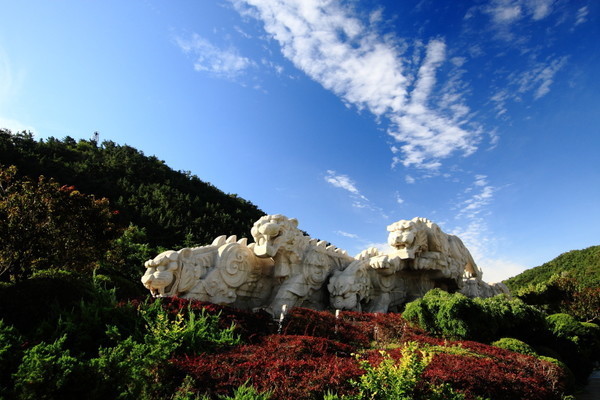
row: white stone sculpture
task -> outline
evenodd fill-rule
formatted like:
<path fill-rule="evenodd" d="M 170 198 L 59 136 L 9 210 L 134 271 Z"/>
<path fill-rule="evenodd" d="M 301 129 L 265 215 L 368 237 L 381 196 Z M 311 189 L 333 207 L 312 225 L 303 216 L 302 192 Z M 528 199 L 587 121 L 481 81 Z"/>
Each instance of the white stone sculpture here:
<path fill-rule="evenodd" d="M 252 250 L 252 245 L 248 246 L 245 238 L 237 241 L 235 236 L 228 237 L 220 236 L 214 240 L 211 245 L 193 248 L 185 248 L 178 251 L 166 251 L 145 263 L 147 269 L 141 280 L 145 287 L 149 289 L 154 296 L 176 296 L 186 298 L 191 298 L 221 304 L 234 305 L 243 308 L 263 305 L 270 293 L 273 262 L 268 259 L 261 259 L 255 256 Z"/>
<path fill-rule="evenodd" d="M 260 257 L 271 257 L 274 261 L 274 275 L 275 285 L 273 289 L 273 297 L 267 309 L 272 315 L 279 315 L 283 305 L 287 305 L 288 309 L 295 306 L 301 306 L 317 309 L 325 309 L 328 301 L 326 286 L 328 280 L 333 271 L 345 269 L 354 259 L 345 252 L 333 246 L 328 246 L 326 242 L 310 238 L 297 228 L 298 221 L 278 214 L 264 216 L 257 221 L 252 228 L 251 233 L 256 243 L 253 249 L 255 254 Z"/>
<path fill-rule="evenodd" d="M 406 302 L 422 297 L 427 291 L 437 287 L 453 292 L 460 290 L 469 282 L 465 291 L 472 293 L 479 293 L 479 297 L 488 297 L 497 292 L 497 288 L 489 285 L 481 280 L 482 272 L 476 265 L 471 255 L 459 238 L 442 232 L 438 225 L 424 218 L 415 218 L 411 220 L 401 220 L 388 226 L 388 243 L 394 250 L 388 253 L 381 253 L 374 250 L 356 256 L 360 260 L 353 263 L 344 271 L 334 274 L 328 286 L 331 305 L 336 308 L 358 311 L 382 312 L 393 311 Z"/>
<path fill-rule="evenodd" d="M 397 273 L 405 266 L 401 259 L 398 264 L 376 261 L 380 255 L 377 249 L 370 248 L 356 256 L 357 260 L 353 262 L 344 270 L 334 272 L 328 285 L 331 306 L 336 309 L 372 312 L 379 312 L 383 313 L 394 310 L 405 302 L 406 295 L 404 279 Z"/>
<path fill-rule="evenodd" d="M 465 280 L 464 285 L 459 292 L 471 298 L 480 297 L 486 298 L 487 297 L 492 297 L 500 294 L 504 294 L 509 295 L 510 291 L 506 285 L 502 282 L 492 283 L 488 283 L 472 278 Z"/>
<path fill-rule="evenodd" d="M 344 251 L 307 236 L 298 227 L 298 221 L 278 214 L 263 216 L 252 226 L 251 233 L 255 243 L 247 244 L 247 240 L 223 236 L 217 237 L 211 245 L 164 252 L 145 263 L 147 269 L 141 280 L 154 296 L 176 296 L 229 305 L 244 309 L 265 309 L 277 318 L 284 309 L 299 306 L 321 310 L 329 307 L 357 311 L 380 312 L 399 311 L 404 303 L 423 296 L 427 291 L 438 287 L 451 292 L 459 291 L 470 297 L 487 297 L 502 293 L 509 294 L 508 289 L 503 283 L 489 284 L 482 281 L 482 274 L 469 252 L 458 237 L 444 233 L 435 223 L 423 218 L 399 221 L 388 226 L 388 242 L 394 249 L 386 254 L 371 247 L 352 258 Z"/>

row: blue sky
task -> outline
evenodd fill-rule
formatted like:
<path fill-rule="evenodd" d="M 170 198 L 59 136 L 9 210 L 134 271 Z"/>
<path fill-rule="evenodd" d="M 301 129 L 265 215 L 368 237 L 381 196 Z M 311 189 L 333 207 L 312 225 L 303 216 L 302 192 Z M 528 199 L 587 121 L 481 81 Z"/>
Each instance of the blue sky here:
<path fill-rule="evenodd" d="M 563 252 L 600 244 L 600 4 L 591 0 L 374 1 L 261 0 L 171 1 L 0 1 L 0 126 L 15 130 L 29 129 L 38 137 L 90 138 L 98 130 L 101 139 L 130 145 L 163 160 L 174 169 L 188 171 L 224 190 L 248 199 L 268 213 L 280 213 L 299 219 L 301 228 L 354 254 L 369 246 L 385 244 L 387 225 L 402 218 L 427 217 L 463 239 L 483 270 L 485 281 L 499 281 L 547 261 Z"/>

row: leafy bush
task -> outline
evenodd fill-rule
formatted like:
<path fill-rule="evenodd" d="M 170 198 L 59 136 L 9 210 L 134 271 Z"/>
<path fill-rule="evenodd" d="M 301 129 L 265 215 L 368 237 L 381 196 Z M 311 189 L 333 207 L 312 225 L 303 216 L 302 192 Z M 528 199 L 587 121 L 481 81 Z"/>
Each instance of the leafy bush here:
<path fill-rule="evenodd" d="M 477 353 L 477 357 L 446 353 L 437 353 L 423 375 L 424 380 L 436 384 L 449 384 L 454 389 L 468 394 L 469 398 L 479 397 L 500 400 L 527 399 L 532 400 L 560 400 L 567 386 L 567 377 L 561 369 L 541 360 L 502 349 L 473 342 L 464 341 L 460 344 L 465 348 Z"/>
<path fill-rule="evenodd" d="M 355 359 L 351 355 L 353 347 L 323 338 L 292 335 L 271 335 L 263 337 L 257 344 L 237 346 L 220 353 L 178 357 L 171 359 L 171 363 L 180 371 L 180 375 L 189 375 L 193 377 L 198 391 L 206 391 L 213 395 L 227 395 L 247 381 L 260 392 L 273 391 L 273 397 L 277 399 L 302 399 L 319 398 L 328 390 L 334 390 L 343 394 L 351 393 L 353 389 L 348 383 L 350 379 L 358 377 L 361 371 Z"/>
<path fill-rule="evenodd" d="M 17 371 L 14 375 L 14 390 L 18 399 L 48 399 L 84 397 L 82 390 L 85 385 L 80 384 L 83 376 L 83 367 L 80 361 L 73 357 L 68 350 L 64 348 L 65 336 L 50 344 L 43 342 L 25 351 L 22 361 Z"/>
<path fill-rule="evenodd" d="M 584 326 L 571 315 L 563 313 L 559 313 L 548 316 L 546 319 L 550 330 L 557 338 L 568 340 L 576 345 L 580 345 L 580 337 L 584 332 Z"/>
<path fill-rule="evenodd" d="M 365 370 L 364 374 L 360 376 L 358 381 L 351 381 L 351 383 L 358 388 L 358 393 L 351 398 L 360 399 L 368 398 L 375 400 L 411 400 L 420 398 L 418 386 L 421 382 L 421 377 L 434 354 L 419 351 L 417 342 L 408 342 L 402 350 L 401 358 L 398 362 L 392 358 L 384 351 L 379 352 L 383 358 L 379 365 L 374 367 L 367 361 L 358 359 L 360 366 Z"/>
<path fill-rule="evenodd" d="M 139 313 L 146 323 L 148 331 L 147 342 L 163 347 L 174 346 L 167 354 L 176 350 L 180 353 L 193 354 L 213 350 L 218 347 L 235 345 L 240 343 L 240 339 L 235 333 L 235 323 L 224 329 L 219 326 L 220 315 L 211 315 L 203 309 L 195 310 L 188 304 L 187 308 L 174 314 L 164 308 L 162 301 L 158 300 L 140 308 Z"/>
<path fill-rule="evenodd" d="M 545 322 L 543 313 L 517 299 L 510 299 L 503 295 L 482 299 L 470 299 L 459 293 L 450 294 L 439 289 L 430 290 L 423 298 L 407 304 L 403 316 L 410 321 L 431 333 L 448 337 L 488 342 L 504 336 L 521 338 L 527 341 L 531 339 L 538 340 L 545 330 Z"/>
<path fill-rule="evenodd" d="M 259 392 L 251 386 L 246 384 L 246 383 L 234 390 L 233 396 L 227 396 L 225 395 L 219 396 L 219 399 L 224 400 L 270 400 L 272 393 L 268 392 L 261 393 Z"/>
<path fill-rule="evenodd" d="M 425 399 L 432 400 L 460 400 L 465 398 L 464 394 L 455 391 L 447 384 L 435 385 L 428 384 L 422 380 L 423 373 L 433 358 L 433 353 L 419 350 L 419 344 L 415 342 L 407 342 L 401 350 L 401 358 L 397 361 L 384 351 L 380 351 L 382 358 L 378 366 L 374 366 L 367 361 L 358 359 L 360 365 L 366 372 L 360 376 L 358 381 L 351 381 L 352 385 L 356 386 L 359 391 L 356 395 L 341 397 L 350 399 L 405 400 Z"/>
<path fill-rule="evenodd" d="M 37 271 L 51 269 L 62 269 L 91 272 L 97 265 L 98 260 L 102 259 L 117 231 L 112 220 L 113 215 L 107 199 L 99 199 L 79 192 L 72 186 L 62 186 L 53 180 L 49 180 L 41 176 L 36 180 L 16 178 L 17 171 L 15 167 L 4 168 L 0 168 L 0 218 L 3 222 L 0 226 L 0 279 L 7 281 L 12 281 L 25 279 Z"/>
<path fill-rule="evenodd" d="M 536 351 L 529 345 L 526 343 L 517 339 L 511 338 L 502 338 L 490 344 L 493 346 L 499 347 L 501 348 L 519 353 L 533 356 L 537 355 Z"/>
<path fill-rule="evenodd" d="M 7 393 L 12 390 L 12 385 L 9 384 L 11 376 L 16 370 L 21 360 L 22 352 L 20 345 L 22 339 L 14 327 L 7 324 L 2 320 L 0 320 L 0 392 Z"/>
<path fill-rule="evenodd" d="M 600 329 L 597 325 L 589 323 L 582 323 L 578 321 L 572 315 L 561 313 L 551 315 L 546 318 L 550 330 L 553 335 L 554 342 L 552 347 L 559 353 L 561 360 L 565 362 L 574 373 L 579 382 L 584 382 L 591 371 L 593 361 L 598 360 L 598 356 L 600 352 Z"/>
<path fill-rule="evenodd" d="M 129 337 L 113 347 L 100 349 L 98 357 L 90 360 L 88 366 L 94 378 L 93 383 L 87 390 L 88 396 L 95 398 L 128 399 L 141 399 L 158 398 L 170 391 L 166 389 L 161 393 L 167 381 L 164 375 L 168 370 L 166 361 L 170 355 L 171 346 L 163 347 L 159 346 L 154 343 L 139 343 Z"/>

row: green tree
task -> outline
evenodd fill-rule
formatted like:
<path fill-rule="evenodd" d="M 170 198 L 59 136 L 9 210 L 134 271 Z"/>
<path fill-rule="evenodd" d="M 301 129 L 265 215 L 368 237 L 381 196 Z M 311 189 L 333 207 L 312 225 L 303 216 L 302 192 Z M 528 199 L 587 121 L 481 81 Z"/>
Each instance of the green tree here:
<path fill-rule="evenodd" d="M 17 178 L 17 169 L 14 167 L 0 168 L 0 226 L 0 280 L 13 281 L 24 279 L 41 270 L 62 269 L 77 271 L 91 271 L 105 254 L 118 231 L 112 221 L 113 216 L 107 199 L 99 199 L 79 192 L 72 186 L 62 186 L 54 180 L 41 176 L 36 180 L 25 178 Z"/>

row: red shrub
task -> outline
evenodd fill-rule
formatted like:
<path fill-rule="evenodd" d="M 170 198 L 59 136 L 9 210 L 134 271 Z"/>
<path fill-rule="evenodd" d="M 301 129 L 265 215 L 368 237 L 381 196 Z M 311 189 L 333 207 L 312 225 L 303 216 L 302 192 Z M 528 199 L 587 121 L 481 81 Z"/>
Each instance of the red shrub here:
<path fill-rule="evenodd" d="M 196 379 L 199 391 L 213 394 L 225 394 L 249 380 L 250 384 L 260 391 L 273 390 L 273 399 L 299 399 L 322 398 L 323 393 L 328 390 L 340 393 L 350 393 L 352 389 L 348 381 L 359 376 L 362 372 L 356 361 L 351 355 L 352 347 L 326 339 L 303 336 L 273 335 L 263 338 L 260 344 L 240 346 L 226 353 L 210 354 L 171 360 L 172 364 L 184 374 L 188 374 Z"/>
<path fill-rule="evenodd" d="M 343 314 L 337 319 L 333 313 L 322 311 L 316 311 L 304 308 L 293 308 L 285 317 L 282 328 L 282 333 L 290 335 L 301 335 L 326 338 L 348 344 L 352 344 L 360 347 L 364 347 L 368 345 L 371 339 L 368 333 L 364 332 L 364 327 L 358 324 L 345 321 Z"/>

